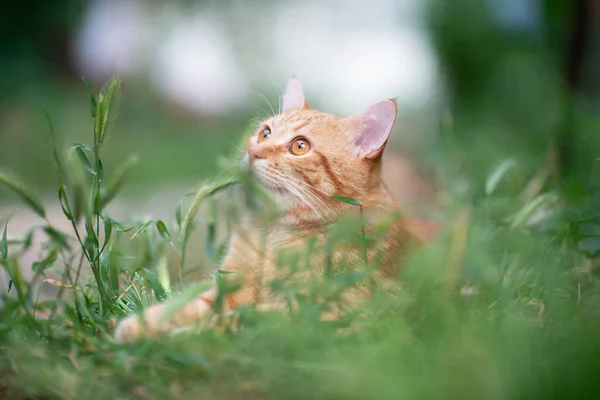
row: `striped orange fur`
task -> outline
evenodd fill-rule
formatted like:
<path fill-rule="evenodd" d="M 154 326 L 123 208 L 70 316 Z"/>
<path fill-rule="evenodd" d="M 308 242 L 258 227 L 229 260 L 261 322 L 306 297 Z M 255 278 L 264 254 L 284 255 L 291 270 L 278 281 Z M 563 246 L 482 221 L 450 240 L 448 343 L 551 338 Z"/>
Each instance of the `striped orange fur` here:
<path fill-rule="evenodd" d="M 364 112 L 353 117 L 343 118 L 309 108 L 298 80 L 293 78 L 283 98 L 282 112 L 262 122 L 247 143 L 244 163 L 271 192 L 282 212 L 282 217 L 268 227 L 264 245 L 261 243 L 263 230 L 250 222 L 243 223 L 232 236 L 228 252 L 220 269 L 236 272 L 241 284 L 240 290 L 227 296 L 224 302 L 224 310 L 231 310 L 240 305 L 255 303 L 265 306 L 276 305 L 280 300 L 268 290 L 268 283 L 280 275 L 275 256 L 282 250 L 306 251 L 306 238 L 317 237 L 317 247 L 323 243 L 325 227 L 349 213 L 357 211 L 357 207 L 331 198 L 336 195 L 350 197 L 360 202 L 368 221 L 367 230 L 381 217 L 401 211 L 381 178 L 381 157 L 396 117 L 396 104 L 394 100 L 383 101 L 372 106 Z M 162 304 L 149 308 L 143 315 L 127 317 L 118 324 L 115 334 L 117 341 L 124 342 L 167 332 L 175 328 L 192 324 L 202 319 L 210 312 L 218 294 L 216 286 L 189 303 L 163 323 L 160 317 L 166 306 Z M 384 257 L 378 275 L 383 278 L 394 276 L 398 253 L 409 251 L 409 246 L 431 238 L 439 229 L 436 223 L 406 218 L 393 223 L 380 242 L 368 250 L 368 259 L 374 259 L 379 252 Z M 333 258 L 360 265 L 363 260 L 362 248 L 347 246 L 333 250 Z M 310 257 L 311 269 L 304 274 L 303 278 L 320 276 L 325 261 L 317 252 Z M 351 304 L 365 294 L 360 290 L 349 290 L 346 298 Z"/>

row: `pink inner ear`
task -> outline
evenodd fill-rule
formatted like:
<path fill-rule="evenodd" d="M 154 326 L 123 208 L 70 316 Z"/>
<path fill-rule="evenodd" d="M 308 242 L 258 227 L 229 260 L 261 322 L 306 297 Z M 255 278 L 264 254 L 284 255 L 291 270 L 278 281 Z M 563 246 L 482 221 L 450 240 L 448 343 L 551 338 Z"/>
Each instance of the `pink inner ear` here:
<path fill-rule="evenodd" d="M 286 89 L 282 99 L 282 112 L 298 109 L 304 108 L 306 105 L 305 97 L 304 96 L 302 87 L 299 80 L 294 76 L 289 82 Z"/>
<path fill-rule="evenodd" d="M 368 158 L 374 158 L 381 152 L 388 139 L 396 117 L 396 105 L 394 100 L 389 100 L 375 104 L 361 114 L 344 120 L 355 138 L 354 142 L 356 145 L 360 156 Z"/>

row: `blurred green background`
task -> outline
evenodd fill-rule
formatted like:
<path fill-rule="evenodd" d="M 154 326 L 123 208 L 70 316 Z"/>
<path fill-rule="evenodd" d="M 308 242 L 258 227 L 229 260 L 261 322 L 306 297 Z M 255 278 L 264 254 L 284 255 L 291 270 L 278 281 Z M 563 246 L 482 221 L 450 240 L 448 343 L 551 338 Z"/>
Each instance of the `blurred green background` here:
<path fill-rule="evenodd" d="M 259 118 L 277 109 L 279 92 L 293 73 L 300 75 L 313 107 L 349 115 L 382 98 L 399 96 L 401 115 L 391 147 L 414 153 L 435 166 L 441 175 L 462 176 L 480 182 L 496 165 L 509 158 L 518 161 L 528 175 L 545 165 L 570 196 L 580 199 L 594 189 L 598 174 L 598 101 L 600 82 L 597 2 L 548 0 L 449 1 L 381 0 L 369 4 L 359 1 L 227 1 L 167 2 L 134 0 L 50 2 L 14 3 L 3 6 L 0 42 L 0 165 L 15 171 L 45 191 L 56 187 L 51 164 L 50 141 L 43 114 L 46 108 L 64 147 L 71 142 L 85 142 L 90 136 L 88 93 L 79 76 L 85 76 L 98 88 L 110 75 L 119 74 L 124 82 L 124 106 L 104 153 L 108 170 L 133 151 L 141 156 L 141 163 L 132 175 L 129 190 L 154 190 L 164 184 L 176 185 L 199 181 L 219 171 L 217 157 L 230 151 L 252 118 Z M 10 196 L 0 187 L 0 199 Z"/>
<path fill-rule="evenodd" d="M 421 142 L 434 125 L 422 110 L 432 108 L 438 97 L 436 92 L 437 66 L 426 32 L 425 8 L 418 2 L 383 2 L 366 13 L 361 2 L 344 3 L 348 13 L 338 14 L 339 2 L 202 2 L 151 2 L 135 0 L 113 1 L 98 0 L 49 5 L 45 3 L 21 5 L 17 3 L 4 6 L 0 48 L 0 164 L 53 195 L 56 182 L 52 167 L 51 142 L 44 116 L 47 109 L 63 150 L 73 142 L 89 142 L 91 131 L 87 89 L 79 77 L 84 76 L 98 89 L 113 73 L 122 76 L 124 93 L 122 110 L 103 153 L 108 174 L 129 154 L 137 153 L 142 161 L 131 176 L 128 190 L 134 194 L 154 191 L 161 187 L 193 184 L 219 172 L 218 156 L 231 153 L 250 123 L 277 110 L 280 92 L 292 74 L 298 74 L 304 83 L 311 105 L 326 111 L 352 114 L 383 98 L 399 96 L 409 133 L 398 133 L 394 139 Z M 8 199 L 10 195 L 0 187 L 0 199 Z"/>

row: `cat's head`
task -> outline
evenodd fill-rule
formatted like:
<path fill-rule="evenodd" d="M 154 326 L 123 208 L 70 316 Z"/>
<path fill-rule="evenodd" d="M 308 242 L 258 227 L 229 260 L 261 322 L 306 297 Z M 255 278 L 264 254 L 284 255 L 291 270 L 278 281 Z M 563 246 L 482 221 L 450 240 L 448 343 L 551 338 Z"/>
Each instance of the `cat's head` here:
<path fill-rule="evenodd" d="M 308 108 L 299 80 L 294 77 L 289 83 L 282 99 L 282 112 L 262 121 L 247 143 L 244 162 L 264 185 L 272 192 L 284 211 L 293 211 L 309 219 L 315 217 L 326 220 L 336 216 L 336 201 L 329 198 L 334 195 L 351 197 L 365 203 L 376 196 L 381 187 L 381 157 L 396 117 L 396 104 L 394 100 L 383 101 L 373 105 L 363 112 L 354 116 L 343 118 Z"/>

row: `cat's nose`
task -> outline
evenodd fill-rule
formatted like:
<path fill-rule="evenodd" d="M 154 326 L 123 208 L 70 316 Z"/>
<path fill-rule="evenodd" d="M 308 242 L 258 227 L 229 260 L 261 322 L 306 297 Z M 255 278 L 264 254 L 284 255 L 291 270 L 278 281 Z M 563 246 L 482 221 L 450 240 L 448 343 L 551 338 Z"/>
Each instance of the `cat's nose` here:
<path fill-rule="evenodd" d="M 252 165 L 256 159 L 260 159 L 263 158 L 259 152 L 255 149 L 249 149 L 248 152 L 248 160 L 250 165 Z"/>

